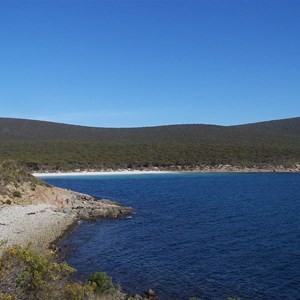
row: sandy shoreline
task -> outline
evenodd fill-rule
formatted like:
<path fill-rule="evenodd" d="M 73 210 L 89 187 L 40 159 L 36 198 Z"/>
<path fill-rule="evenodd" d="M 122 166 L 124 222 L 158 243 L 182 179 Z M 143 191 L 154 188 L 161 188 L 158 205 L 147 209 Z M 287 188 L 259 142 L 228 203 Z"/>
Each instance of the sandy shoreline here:
<path fill-rule="evenodd" d="M 104 176 L 123 175 L 127 175 L 160 174 L 185 174 L 189 173 L 193 174 L 212 173 L 300 173 L 300 165 L 298 165 L 294 168 L 277 167 L 253 168 L 246 168 L 229 166 L 217 167 L 208 167 L 190 170 L 121 170 L 99 171 L 81 171 L 59 172 L 36 172 L 32 173 L 33 176 L 38 177 L 48 177 L 81 176 Z"/>
<path fill-rule="evenodd" d="M 32 173 L 33 176 L 38 177 L 47 177 L 68 176 L 98 176 L 117 175 L 132 175 L 153 174 L 161 174 L 180 173 L 177 171 L 178 172 L 170 171 L 150 171 L 152 170 L 146 171 L 142 171 L 136 170 L 130 171 L 126 170 L 123 170 L 119 171 L 81 171 L 77 172 L 77 171 L 72 172 L 68 172 L 42 173 L 36 172 L 38 173 Z"/>

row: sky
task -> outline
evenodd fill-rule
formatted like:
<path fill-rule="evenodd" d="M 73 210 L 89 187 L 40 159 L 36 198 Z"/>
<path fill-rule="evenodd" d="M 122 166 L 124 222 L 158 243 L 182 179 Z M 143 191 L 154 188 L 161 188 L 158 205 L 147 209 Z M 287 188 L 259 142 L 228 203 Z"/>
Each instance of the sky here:
<path fill-rule="evenodd" d="M 38 0 L 32 1 L 0 0 L 0 117 L 24 118 L 98 127 L 133 127 L 175 124 L 206 124 L 233 125 L 300 116 L 300 1 L 296 0 L 206 0 L 187 0 L 107 1 Z"/>

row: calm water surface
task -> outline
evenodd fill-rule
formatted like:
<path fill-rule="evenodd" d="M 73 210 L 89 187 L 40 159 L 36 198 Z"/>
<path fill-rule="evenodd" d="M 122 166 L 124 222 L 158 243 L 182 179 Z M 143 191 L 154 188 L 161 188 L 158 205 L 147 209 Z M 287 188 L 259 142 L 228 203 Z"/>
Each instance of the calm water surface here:
<path fill-rule="evenodd" d="M 150 287 L 154 289 L 161 299 L 188 299 L 191 295 L 204 299 L 226 299 L 230 296 L 238 296 L 242 299 L 300 299 L 300 174 L 164 174 L 162 175 L 92 176 L 60 178 L 46 178 L 47 182 L 59 186 L 90 194 L 100 198 L 110 198 L 135 208 L 136 212 L 132 219 L 100 221 L 82 224 L 62 243 L 68 247 L 67 262 L 77 269 L 81 278 L 85 278 L 91 273 L 97 271 L 105 271 L 126 290 L 133 293 L 142 292 Z"/>

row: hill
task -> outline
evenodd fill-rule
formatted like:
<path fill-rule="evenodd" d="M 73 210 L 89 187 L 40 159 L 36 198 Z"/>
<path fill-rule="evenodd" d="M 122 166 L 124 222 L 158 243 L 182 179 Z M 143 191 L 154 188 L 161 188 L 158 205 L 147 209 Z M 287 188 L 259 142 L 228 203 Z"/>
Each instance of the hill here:
<path fill-rule="evenodd" d="M 284 165 L 289 166 L 300 162 L 300 118 L 296 118 L 232 126 L 201 125 L 197 124 L 189 125 L 176 125 L 138 128 L 100 128 L 71 125 L 40 121 L 16 119 L 0 118 L 0 161 L 13 159 L 22 163 L 33 169 L 59 169 L 68 170 L 77 168 L 81 169 L 90 168 L 101 169 L 105 168 L 144 167 L 154 166 L 161 167 L 178 167 L 213 166 L 221 164 L 228 164 L 242 166 L 267 165 L 271 166 Z"/>

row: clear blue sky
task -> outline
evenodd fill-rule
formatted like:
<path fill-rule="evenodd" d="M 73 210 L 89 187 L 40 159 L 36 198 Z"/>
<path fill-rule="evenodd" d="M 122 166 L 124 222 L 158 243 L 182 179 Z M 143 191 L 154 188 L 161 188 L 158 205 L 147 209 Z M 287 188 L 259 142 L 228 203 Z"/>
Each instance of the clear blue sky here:
<path fill-rule="evenodd" d="M 46 1 L 6 1 L 0 0 L 0 116 L 26 118 L 92 126 L 119 127 L 149 126 L 162 124 L 197 123 L 228 125 L 300 116 L 300 1 L 253 0 L 163 1 L 72 1 L 68 0 Z"/>

